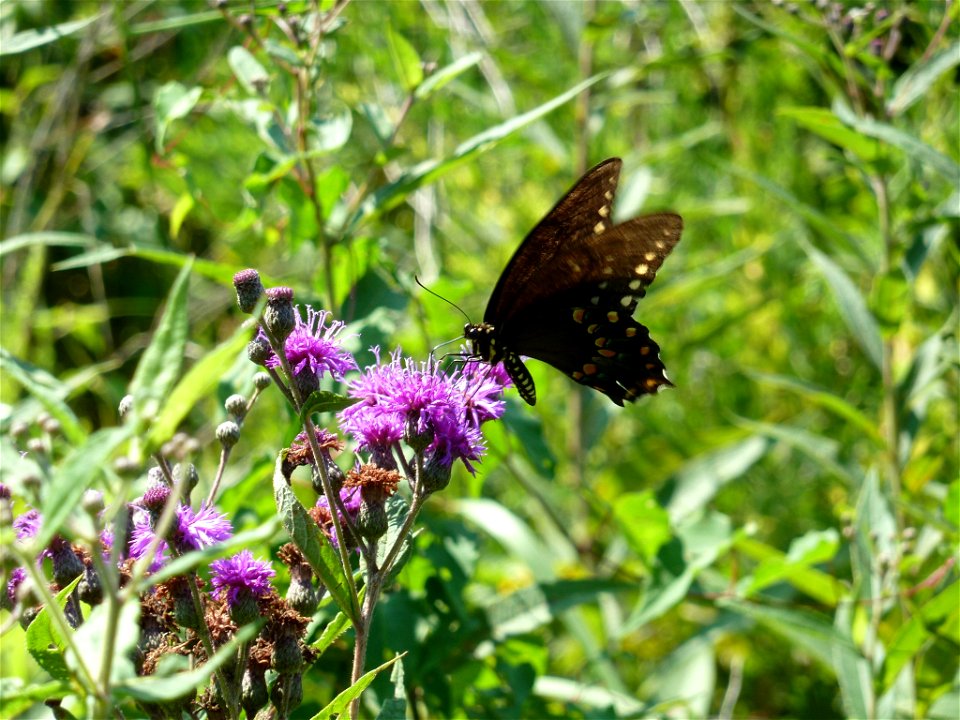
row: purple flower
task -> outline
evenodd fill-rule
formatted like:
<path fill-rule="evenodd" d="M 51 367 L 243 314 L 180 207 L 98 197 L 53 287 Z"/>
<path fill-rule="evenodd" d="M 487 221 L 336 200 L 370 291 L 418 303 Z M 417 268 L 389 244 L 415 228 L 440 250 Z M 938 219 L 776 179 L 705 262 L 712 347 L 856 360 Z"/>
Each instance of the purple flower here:
<path fill-rule="evenodd" d="M 470 461 L 479 461 L 485 449 L 479 427 L 484 421 L 501 417 L 505 408 L 501 397 L 508 380 L 504 370 L 481 363 L 469 363 L 461 369 L 448 373 L 442 372 L 434 361 L 416 363 L 411 359 L 401 359 L 399 350 L 393 353 L 389 362 L 369 366 L 359 378 L 351 382 L 349 394 L 360 402 L 342 411 L 339 416 L 342 429 L 354 436 L 362 450 L 385 451 L 409 433 L 428 439 L 426 451 L 448 466 L 459 458 L 470 472 L 475 472 Z"/>
<path fill-rule="evenodd" d="M 21 567 L 16 567 L 11 573 L 6 588 L 6 592 L 7 598 L 11 606 L 15 604 L 17 591 L 21 583 L 26 579 L 27 575 L 25 568 Z"/>
<path fill-rule="evenodd" d="M 177 508 L 177 518 L 171 533 L 177 549 L 181 552 L 206 548 L 229 539 L 233 533 L 229 520 L 210 505 L 203 504 L 196 513 L 188 506 L 181 503 Z M 154 531 L 151 513 L 136 507 L 134 517 L 134 525 L 129 548 L 130 556 L 138 560 L 144 555 L 156 536 Z M 151 571 L 158 569 L 166 560 L 167 543 L 164 539 L 158 545 Z"/>
<path fill-rule="evenodd" d="M 324 311 L 317 311 L 307 305 L 307 321 L 303 321 L 299 308 L 295 308 L 296 325 L 284 343 L 285 354 L 295 376 L 309 369 L 318 379 L 327 371 L 335 379 L 342 380 L 345 372 L 358 368 L 352 355 L 341 347 L 340 335 L 344 327 L 344 323 L 339 321 L 326 322 L 331 313 Z M 277 368 L 281 362 L 274 352 L 264 365 L 269 368 Z"/>
<path fill-rule="evenodd" d="M 266 596 L 271 590 L 270 580 L 275 574 L 268 561 L 255 560 L 250 550 L 242 550 L 234 556 L 214 561 L 210 566 L 212 572 L 211 578 L 214 591 L 226 596 L 226 600 L 231 606 L 236 604 L 241 594 L 256 598 Z"/>
<path fill-rule="evenodd" d="M 310 512 L 311 516 L 318 524 L 334 547 L 339 547 L 333 523 L 331 511 L 327 496 L 320 496 L 315 505 Z M 358 488 L 354 487 L 349 488 L 345 487 L 340 490 L 340 497 L 345 509 L 351 518 L 355 520 L 359 513 L 362 501 L 361 493 Z M 341 513 L 340 516 L 341 527 L 345 526 L 345 521 Z"/>
<path fill-rule="evenodd" d="M 13 522 L 13 526 L 16 532 L 16 536 L 17 540 L 26 540 L 35 537 L 40 531 L 42 521 L 42 517 L 39 511 L 35 509 L 31 509 L 15 518 Z"/>

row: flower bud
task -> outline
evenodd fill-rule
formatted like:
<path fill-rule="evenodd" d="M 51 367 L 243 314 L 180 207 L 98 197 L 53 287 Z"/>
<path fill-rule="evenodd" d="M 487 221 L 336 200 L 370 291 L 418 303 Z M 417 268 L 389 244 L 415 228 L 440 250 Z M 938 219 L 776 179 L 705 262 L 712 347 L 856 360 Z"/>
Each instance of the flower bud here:
<path fill-rule="evenodd" d="M 265 337 L 257 336 L 247 344 L 247 350 L 248 359 L 255 364 L 261 366 L 265 366 L 267 362 L 273 355 L 273 351 L 269 342 Z"/>
<path fill-rule="evenodd" d="M 293 634 L 288 632 L 283 634 L 276 640 L 271 657 L 271 668 L 281 675 L 286 675 L 297 673 L 303 665 L 303 655 L 298 640 Z"/>
<path fill-rule="evenodd" d="M 187 497 L 199 483 L 199 474 L 196 466 L 192 463 L 177 463 L 173 468 L 172 473 L 175 483 L 179 483 L 184 497 Z"/>
<path fill-rule="evenodd" d="M 16 441 L 21 441 L 29 434 L 29 425 L 25 422 L 21 420 L 16 420 L 11 423 L 9 431 L 10 436 Z"/>
<path fill-rule="evenodd" d="M 229 614 L 235 624 L 240 627 L 256 620 L 260 615 L 259 607 L 256 598 L 249 592 L 240 591 L 233 601 L 228 603 Z"/>
<path fill-rule="evenodd" d="M 51 436 L 59 434 L 62 427 L 60 421 L 55 418 L 48 416 L 40 424 L 41 429 L 46 433 Z"/>
<path fill-rule="evenodd" d="M 274 341 L 282 345 L 295 327 L 296 323 L 296 317 L 293 306 L 293 289 L 288 287 L 278 287 L 267 290 L 267 304 L 263 317 L 263 325 Z"/>
<path fill-rule="evenodd" d="M 292 574 L 286 597 L 287 604 L 301 615 L 307 617 L 311 617 L 318 607 L 320 596 L 310 580 L 309 575 L 297 574 Z"/>
<path fill-rule="evenodd" d="M 241 683 L 241 703 L 247 718 L 251 719 L 255 717 L 258 711 L 265 706 L 269 699 L 268 691 L 265 679 L 265 672 L 263 668 L 259 667 L 252 668 L 248 666 L 244 673 Z"/>
<path fill-rule="evenodd" d="M 96 490 L 88 489 L 84 493 L 81 500 L 81 506 L 84 511 L 92 517 L 95 517 L 104 510 L 104 504 L 103 493 Z"/>
<path fill-rule="evenodd" d="M 264 292 L 264 288 L 257 271 L 252 269 L 246 269 L 236 273 L 233 277 L 233 283 L 237 293 L 237 299 L 240 310 L 245 313 L 249 314 L 254 310 L 259 299 Z"/>
<path fill-rule="evenodd" d="M 375 500 L 371 501 L 364 498 L 361 502 L 360 508 L 356 523 L 360 535 L 369 540 L 374 541 L 378 539 L 386 532 L 388 525 L 388 520 L 383 500 Z"/>
<path fill-rule="evenodd" d="M 294 375 L 294 384 L 296 385 L 300 398 L 305 399 L 309 397 L 311 393 L 319 389 L 320 384 L 318 375 L 311 368 L 307 367 Z"/>
<path fill-rule="evenodd" d="M 229 449 L 233 447 L 239 439 L 240 433 L 240 429 L 236 422 L 230 421 L 225 421 L 218 426 L 216 430 L 216 436 L 221 445 L 225 449 Z"/>
<path fill-rule="evenodd" d="M 30 438 L 27 442 L 26 448 L 29 453 L 36 455 L 46 455 L 46 448 L 43 441 L 39 438 Z"/>
<path fill-rule="evenodd" d="M 55 582 L 63 588 L 84 572 L 84 566 L 68 541 L 57 536 L 51 543 L 49 547 L 52 557 L 53 577 Z"/>
<path fill-rule="evenodd" d="M 265 390 L 272 382 L 272 377 L 267 373 L 263 372 L 259 372 L 254 375 L 253 380 L 254 387 L 258 390 Z"/>
<path fill-rule="evenodd" d="M 159 466 L 154 466 L 149 468 L 147 474 L 148 483 L 152 485 L 166 485 L 168 484 L 166 476 L 163 471 Z"/>
<path fill-rule="evenodd" d="M 103 600 L 103 588 L 98 574 L 92 565 L 84 565 L 83 577 L 77 587 L 78 595 L 80 600 L 92 606 L 100 604 Z"/>
<path fill-rule="evenodd" d="M 435 434 L 430 426 L 426 426 L 423 430 L 418 432 L 417 428 L 418 422 L 416 418 L 409 418 L 405 424 L 404 433 L 404 440 L 409 447 L 416 452 L 422 452 L 433 441 Z"/>
<path fill-rule="evenodd" d="M 288 676 L 279 678 L 273 685 L 270 698 L 280 717 L 289 717 L 292 710 L 296 709 L 301 703 L 303 698 L 302 685 L 302 677 L 299 672 Z"/>
<path fill-rule="evenodd" d="M 226 400 L 224 404 L 226 411 L 231 415 L 238 420 L 242 420 L 247 412 L 247 405 L 245 397 L 240 394 L 231 394 Z"/>
<path fill-rule="evenodd" d="M 450 480 L 452 468 L 450 464 L 445 464 L 434 454 L 428 457 L 423 466 L 423 471 L 420 480 L 426 492 L 430 493 L 442 490 L 448 486 Z"/>
<path fill-rule="evenodd" d="M 134 403 L 134 397 L 130 394 L 126 394 L 121 400 L 118 407 L 118 412 L 120 417 L 123 418 L 132 410 Z"/>

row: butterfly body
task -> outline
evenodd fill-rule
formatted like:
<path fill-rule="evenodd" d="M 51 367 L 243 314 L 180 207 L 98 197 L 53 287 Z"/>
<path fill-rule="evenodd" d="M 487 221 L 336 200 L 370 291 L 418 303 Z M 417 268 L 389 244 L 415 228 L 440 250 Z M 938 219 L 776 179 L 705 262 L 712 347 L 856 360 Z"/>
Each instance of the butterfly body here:
<path fill-rule="evenodd" d="M 532 406 L 537 398 L 534 383 L 520 356 L 533 357 L 553 366 L 579 383 L 598 389 L 619 406 L 670 385 L 656 344 L 645 327 L 633 320 L 633 312 L 665 258 L 680 239 L 682 218 L 670 213 L 643 216 L 615 225 L 612 220 L 612 205 L 622 162 L 614 157 L 589 170 L 525 238 L 504 270 L 490 298 L 482 324 L 466 324 L 465 336 L 475 357 L 491 363 L 502 362 L 523 399 Z"/>

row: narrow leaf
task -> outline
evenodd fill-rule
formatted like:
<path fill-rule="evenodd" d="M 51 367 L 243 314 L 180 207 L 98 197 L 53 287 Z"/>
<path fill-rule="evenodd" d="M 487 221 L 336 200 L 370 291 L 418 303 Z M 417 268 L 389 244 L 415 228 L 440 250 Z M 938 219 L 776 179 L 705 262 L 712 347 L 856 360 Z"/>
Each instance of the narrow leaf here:
<path fill-rule="evenodd" d="M 379 673 L 390 667 L 404 656 L 406 652 L 395 657 L 360 677 L 353 685 L 342 692 L 322 710 L 313 716 L 312 720 L 329 720 L 335 717 L 342 717 L 347 710 L 350 703 L 366 689 Z"/>
<path fill-rule="evenodd" d="M 259 95 L 265 88 L 269 80 L 268 73 L 255 57 L 244 46 L 234 46 L 228 51 L 227 60 L 230 67 L 240 83 L 249 94 Z"/>
<path fill-rule="evenodd" d="M 867 356 L 879 370 L 882 362 L 882 343 L 880 331 L 877 322 L 867 307 L 867 303 L 857 287 L 833 260 L 808 243 L 802 243 L 809 257 L 825 277 L 831 289 L 845 323 Z"/>
<path fill-rule="evenodd" d="M 133 426 L 139 428 L 141 423 L 147 423 L 159 414 L 178 378 L 184 355 L 188 334 L 187 304 L 191 263 L 187 261 L 172 286 L 163 315 L 149 345 L 141 358 L 131 382 L 130 391 L 134 399 Z"/>
<path fill-rule="evenodd" d="M 89 17 L 44 28 L 27 30 L 15 34 L 11 37 L 4 39 L 0 46 L 0 57 L 22 53 L 35 48 L 52 43 L 76 33 L 99 19 L 102 15 L 98 13 Z"/>
<path fill-rule="evenodd" d="M 834 113 L 825 108 L 813 107 L 779 109 L 778 114 L 796 120 L 798 124 L 837 146 L 850 151 L 867 161 L 874 161 L 879 156 L 877 140 L 868 138 L 843 124 Z"/>
<path fill-rule="evenodd" d="M 156 125 L 156 132 L 155 145 L 158 152 L 163 152 L 165 136 L 170 124 L 174 121 L 187 116 L 198 102 L 202 94 L 202 88 L 198 87 L 189 88 L 176 81 L 165 84 L 155 92 L 153 100 L 154 113 Z"/>
<path fill-rule="evenodd" d="M 890 99 L 887 105 L 887 109 L 890 116 L 898 116 L 923 97 L 933 84 L 942 76 L 960 63 L 960 42 L 955 42 L 951 45 L 926 59 L 922 59 L 901 75 L 893 85 Z"/>
<path fill-rule="evenodd" d="M 632 550 L 649 564 L 655 558 L 661 546 L 671 538 L 670 516 L 657 502 L 652 489 L 641 492 L 627 493 L 619 497 L 614 506 L 614 514 Z"/>
<path fill-rule="evenodd" d="M 478 64 L 484 56 L 479 52 L 472 52 L 462 57 L 450 64 L 433 72 L 417 86 L 414 95 L 419 100 L 425 99 L 464 72 Z"/>
<path fill-rule="evenodd" d="M 314 413 L 338 412 L 359 402 L 360 398 L 351 398 L 328 391 L 314 391 L 307 399 L 304 403 L 300 413 L 300 420 L 304 420 Z"/>
<path fill-rule="evenodd" d="M 411 92 L 423 81 L 423 74 L 422 63 L 416 50 L 401 34 L 395 31 L 392 27 L 388 27 L 386 33 L 387 47 L 396 73 L 405 91 Z"/>

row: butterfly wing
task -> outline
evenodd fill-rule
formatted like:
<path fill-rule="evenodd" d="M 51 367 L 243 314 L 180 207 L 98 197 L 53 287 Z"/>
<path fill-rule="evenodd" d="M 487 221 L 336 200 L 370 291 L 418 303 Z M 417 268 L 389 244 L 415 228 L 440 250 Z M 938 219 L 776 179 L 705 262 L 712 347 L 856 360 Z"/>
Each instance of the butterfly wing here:
<path fill-rule="evenodd" d="M 611 225 L 612 204 L 623 162 L 618 158 L 611 158 L 590 169 L 574 186 L 528 234 L 504 269 L 487 305 L 484 321 L 500 326 L 518 312 L 555 292 L 558 282 L 544 283 L 541 271 L 566 253 L 571 243 L 590 238 L 597 231 L 602 232 Z"/>
<path fill-rule="evenodd" d="M 500 343 L 514 353 L 539 359 L 557 368 L 576 381 L 601 391 L 619 406 L 644 394 L 655 393 L 661 386 L 671 385 L 659 356 L 659 347 L 651 338 L 647 328 L 634 320 L 632 314 L 663 261 L 679 240 L 682 229 L 682 218 L 671 213 L 637 218 L 599 233 L 585 242 L 574 243 L 541 270 L 536 282 L 548 282 L 552 289 L 545 296 L 522 308 L 499 327 Z"/>

